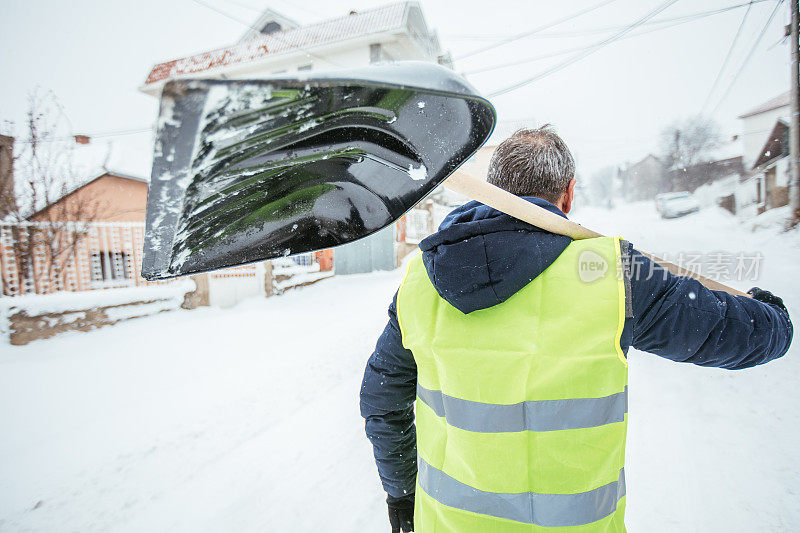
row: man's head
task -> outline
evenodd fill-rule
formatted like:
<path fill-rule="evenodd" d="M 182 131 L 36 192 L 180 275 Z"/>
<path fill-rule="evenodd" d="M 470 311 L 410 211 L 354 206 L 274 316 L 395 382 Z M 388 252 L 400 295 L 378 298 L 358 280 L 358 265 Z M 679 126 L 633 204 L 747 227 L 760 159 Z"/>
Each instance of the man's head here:
<path fill-rule="evenodd" d="M 551 125 L 547 124 L 535 129 L 520 129 L 498 146 L 491 159 L 487 181 L 518 196 L 533 196 L 542 198 L 554 204 L 565 212 L 570 211 L 575 181 L 575 163 L 569 149 Z"/>

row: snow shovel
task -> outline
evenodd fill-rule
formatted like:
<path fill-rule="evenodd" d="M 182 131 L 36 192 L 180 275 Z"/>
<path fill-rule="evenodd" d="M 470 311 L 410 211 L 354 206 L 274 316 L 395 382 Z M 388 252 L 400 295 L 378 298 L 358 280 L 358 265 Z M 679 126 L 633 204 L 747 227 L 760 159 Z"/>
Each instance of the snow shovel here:
<path fill-rule="evenodd" d="M 159 280 L 333 247 L 360 239 L 391 225 L 447 179 L 447 187 L 546 230 L 579 239 L 600 236 L 595 232 L 552 214 L 479 179 L 452 173 L 488 139 L 496 122 L 494 107 L 467 82 L 447 68 L 424 62 L 407 62 L 327 73 L 310 73 L 307 78 L 272 78 L 261 80 L 172 80 L 163 87 L 147 209 L 142 276 L 149 280 Z M 676 266 L 653 258 L 677 274 L 695 277 L 712 289 L 744 294 Z"/>

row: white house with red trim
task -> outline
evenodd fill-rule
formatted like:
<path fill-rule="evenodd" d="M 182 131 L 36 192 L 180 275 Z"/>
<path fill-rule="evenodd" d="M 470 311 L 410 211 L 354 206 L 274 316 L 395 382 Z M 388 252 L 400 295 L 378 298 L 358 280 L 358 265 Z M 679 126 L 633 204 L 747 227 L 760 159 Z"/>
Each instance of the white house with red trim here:
<path fill-rule="evenodd" d="M 198 77 L 213 78 L 253 79 L 308 70 L 323 70 L 358 67 L 381 61 L 404 60 L 417 60 L 432 61 L 450 66 L 450 56 L 441 50 L 436 32 L 429 28 L 418 1 L 396 3 L 362 11 L 352 11 L 339 17 L 303 26 L 271 9 L 267 9 L 243 35 L 238 42 L 228 47 L 201 52 L 188 57 L 174 59 L 153 66 L 139 90 L 156 97 L 167 79 Z"/>

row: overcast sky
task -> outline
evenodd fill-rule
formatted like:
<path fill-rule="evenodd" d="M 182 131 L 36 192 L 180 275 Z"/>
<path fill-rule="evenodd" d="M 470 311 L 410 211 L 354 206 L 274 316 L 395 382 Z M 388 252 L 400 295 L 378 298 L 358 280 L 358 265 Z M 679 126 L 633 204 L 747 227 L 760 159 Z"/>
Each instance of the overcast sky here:
<path fill-rule="evenodd" d="M 158 101 L 137 91 L 153 64 L 234 43 L 248 28 L 191 0 L 140 0 L 136 2 L 108 0 L 1 0 L 0 15 L 0 120 L 23 121 L 29 91 L 36 86 L 53 90 L 65 108 L 75 133 L 95 133 L 142 128 L 154 123 Z M 658 148 L 658 132 L 672 121 L 700 112 L 744 15 L 745 7 L 656 31 L 654 25 L 641 27 L 647 33 L 622 39 L 537 82 L 493 99 L 504 132 L 519 126 L 554 123 L 575 153 L 579 171 L 588 174 L 604 165 L 634 161 Z M 722 102 L 718 105 L 777 3 L 770 0 L 753 4 L 738 43 L 708 108 L 728 136 L 742 132 L 737 115 L 788 89 L 789 51 L 781 41 L 788 18 L 788 2 L 784 2 L 743 71 Z M 471 0 L 422 0 L 422 7 L 430 26 L 437 30 L 443 47 L 457 58 L 475 49 L 598 4 L 600 0 L 497 0 L 490 2 Z M 468 72 L 591 44 L 605 38 L 661 5 L 664 0 L 616 0 L 601 8 L 537 34 L 455 62 L 456 71 Z M 388 2 L 367 0 L 322 0 L 261 2 L 257 0 L 204 0 L 239 19 L 255 20 L 260 10 L 268 6 L 306 24 Z M 571 56 L 561 56 L 468 75 L 468 79 L 485 94 L 534 75 Z M 679 0 L 652 20 L 669 19 L 739 4 L 745 0 Z M 114 142 L 148 150 L 149 133 L 114 137 Z"/>

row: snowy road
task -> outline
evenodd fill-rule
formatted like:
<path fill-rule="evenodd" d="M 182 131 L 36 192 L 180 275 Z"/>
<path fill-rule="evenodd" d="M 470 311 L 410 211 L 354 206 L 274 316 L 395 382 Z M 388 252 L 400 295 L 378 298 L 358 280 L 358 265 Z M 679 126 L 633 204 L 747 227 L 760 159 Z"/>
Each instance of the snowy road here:
<path fill-rule="evenodd" d="M 386 320 L 385 309 L 400 279 L 400 271 L 335 278 L 277 299 L 248 301 L 230 310 L 207 309 L 142 319 L 89 334 L 72 334 L 18 348 L 0 345 L 0 531 L 386 531 L 385 505 L 358 409 L 358 393 L 363 367 Z M 796 453 L 800 438 L 800 349 L 796 343 L 788 357 L 763 367 L 734 372 L 680 365 L 638 352 L 630 352 L 630 419 L 628 449 L 628 529 L 634 532 L 673 532 L 800 531 L 800 454 Z M 732 219 L 714 210 L 674 221 L 659 221 L 645 204 L 608 211 L 586 209 L 575 218 L 603 232 L 623 234 L 639 247 L 654 253 L 738 251 L 764 253 L 759 285 L 787 299 L 793 317 L 800 316 L 800 288 L 796 280 L 800 248 L 799 236 L 743 232 Z"/>

